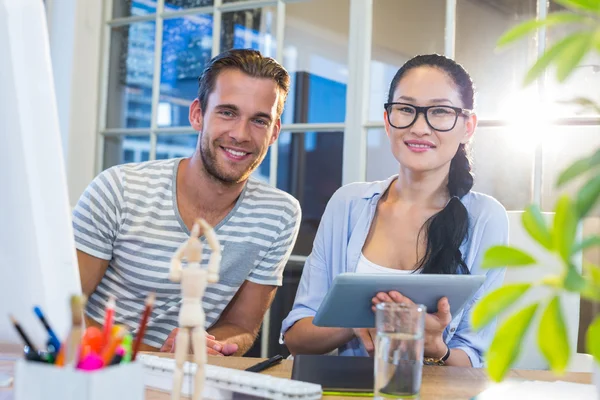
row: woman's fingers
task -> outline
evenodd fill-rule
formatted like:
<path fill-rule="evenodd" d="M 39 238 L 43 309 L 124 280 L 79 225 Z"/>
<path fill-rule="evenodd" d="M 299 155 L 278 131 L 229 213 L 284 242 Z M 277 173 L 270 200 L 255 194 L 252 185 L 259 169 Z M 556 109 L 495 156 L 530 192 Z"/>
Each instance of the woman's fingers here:
<path fill-rule="evenodd" d="M 412 300 L 407 297 L 396 291 L 391 291 L 390 290 L 389 295 L 394 302 L 398 303 L 415 304 Z"/>
<path fill-rule="evenodd" d="M 368 329 L 364 328 L 356 328 L 358 329 L 354 329 L 354 332 L 355 336 L 359 338 L 363 344 L 365 348 L 365 349 L 369 355 L 373 355 L 374 351 L 374 343 L 371 335 Z"/>

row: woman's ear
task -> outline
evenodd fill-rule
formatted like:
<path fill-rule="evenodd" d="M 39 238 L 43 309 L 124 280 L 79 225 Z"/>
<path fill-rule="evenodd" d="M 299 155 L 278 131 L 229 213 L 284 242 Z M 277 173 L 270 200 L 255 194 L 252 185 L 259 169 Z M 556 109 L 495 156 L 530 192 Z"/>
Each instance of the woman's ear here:
<path fill-rule="evenodd" d="M 388 138 L 389 140 L 390 136 L 390 133 L 391 127 L 388 120 L 388 115 L 387 110 L 384 110 L 383 116 L 385 131 Z"/>
<path fill-rule="evenodd" d="M 477 123 L 477 118 L 476 114 L 472 114 L 467 117 L 465 121 L 465 133 L 461 141 L 462 144 L 465 144 L 469 142 L 474 134 L 476 129 Z"/>

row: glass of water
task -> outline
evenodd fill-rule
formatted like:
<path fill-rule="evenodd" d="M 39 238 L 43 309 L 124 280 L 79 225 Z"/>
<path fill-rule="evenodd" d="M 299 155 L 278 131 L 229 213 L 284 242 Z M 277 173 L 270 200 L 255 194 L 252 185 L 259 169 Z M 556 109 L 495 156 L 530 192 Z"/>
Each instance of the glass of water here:
<path fill-rule="evenodd" d="M 375 384 L 374 391 L 376 399 L 419 399 L 421 383 L 424 346 L 424 331 L 426 307 L 422 305 L 391 303 L 381 303 L 376 306 L 376 326 L 377 334 L 375 346 L 375 367 L 374 372 Z"/>

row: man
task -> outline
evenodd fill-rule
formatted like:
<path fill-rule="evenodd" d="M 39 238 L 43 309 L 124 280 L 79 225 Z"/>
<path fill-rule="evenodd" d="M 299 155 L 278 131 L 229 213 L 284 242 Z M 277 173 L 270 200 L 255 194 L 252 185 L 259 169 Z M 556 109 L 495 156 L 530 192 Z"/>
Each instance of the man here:
<path fill-rule="evenodd" d="M 101 173 L 88 187 L 75 208 L 73 224 L 83 291 L 89 298 L 86 310 L 86 321 L 101 324 L 106 303 L 110 295 L 117 296 L 115 323 L 127 326 L 135 334 L 148 292 L 156 292 L 154 308 L 145 336 L 145 350 L 172 351 L 181 299 L 179 285 L 168 280 L 170 260 L 176 250 L 189 236 L 194 220 L 201 217 L 214 227 L 222 246 L 222 258 L 219 283 L 208 285 L 203 301 L 206 319 L 208 353 L 215 355 L 244 354 L 254 342 L 265 312 L 269 308 L 278 286 L 282 284 L 282 273 L 297 236 L 301 214 L 297 200 L 283 192 L 251 178 L 250 174 L 258 167 L 280 132 L 280 118 L 289 88 L 290 76 L 280 64 L 254 50 L 231 50 L 212 59 L 199 79 L 198 98 L 190 105 L 189 122 L 199 134 L 196 150 L 192 157 L 115 166 Z M 210 250 L 205 244 L 203 264 L 207 264 Z"/>

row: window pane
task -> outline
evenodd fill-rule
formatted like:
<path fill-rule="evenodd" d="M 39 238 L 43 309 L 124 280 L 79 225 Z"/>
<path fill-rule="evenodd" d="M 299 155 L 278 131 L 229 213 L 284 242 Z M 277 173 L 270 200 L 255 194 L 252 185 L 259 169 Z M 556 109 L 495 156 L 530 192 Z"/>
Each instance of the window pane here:
<path fill-rule="evenodd" d="M 475 179 L 473 190 L 493 196 L 509 210 L 521 210 L 531 202 L 531 178 L 533 171 L 534 146 L 526 146 L 515 134 L 510 134 L 511 128 L 487 128 L 479 127 L 471 145 L 471 154 Z M 368 132 L 367 145 L 367 181 L 381 180 L 399 172 L 399 164 L 393 155 L 384 129 L 372 129 Z"/>
<path fill-rule="evenodd" d="M 375 129 L 369 129 L 367 135 L 367 156 L 366 179 L 368 181 L 383 180 L 392 175 L 397 174 L 399 170 L 399 166 L 398 162 L 392 154 L 389 140 L 383 128 L 377 128 Z"/>
<path fill-rule="evenodd" d="M 166 12 L 199 7 L 212 6 L 215 0 L 165 0 L 165 10 Z"/>
<path fill-rule="evenodd" d="M 553 211 L 556 201 L 561 194 L 567 193 L 573 197 L 582 186 L 592 175 L 588 174 L 586 179 L 578 179 L 560 189 L 556 189 L 555 186 L 558 177 L 562 171 L 578 159 L 591 155 L 595 150 L 600 148 L 600 126 L 556 126 L 551 128 L 544 138 L 543 149 L 543 177 L 542 206 L 545 211 Z M 600 217 L 600 207 L 596 207 L 592 214 L 597 217 Z"/>
<path fill-rule="evenodd" d="M 492 118 L 513 116 L 513 112 L 520 112 L 536 98 L 533 86 L 527 89 L 522 88 L 523 79 L 527 70 L 535 61 L 536 52 L 534 37 L 522 40 L 501 51 L 495 50 L 497 41 L 508 29 L 522 21 L 536 15 L 536 0 L 515 1 L 511 0 L 494 1 L 482 0 L 457 0 L 456 35 L 456 60 L 463 65 L 471 75 L 477 88 L 477 109 L 479 117 Z"/>
<path fill-rule="evenodd" d="M 107 114 L 106 127 L 111 128 L 148 128 L 151 124 L 151 106 L 153 71 L 155 22 L 139 22 L 126 26 L 118 27 L 111 30 Z"/>
<path fill-rule="evenodd" d="M 326 205 L 333 193 L 341 186 L 342 178 L 342 164 L 343 132 L 312 132 L 298 133 L 282 132 L 278 140 L 279 146 L 277 177 L 277 187 L 291 194 L 299 200 L 302 210 L 302 221 L 298 238 L 292 254 L 308 255 L 311 251 L 316 232 Z"/>
<path fill-rule="evenodd" d="M 382 121 L 383 105 L 387 100 L 389 86 L 394 75 L 401 65 L 409 59 L 418 54 L 436 53 L 443 54 L 444 46 L 445 2 L 437 0 L 375 0 L 373 4 L 373 23 L 372 52 L 370 69 L 370 96 L 369 119 L 373 121 Z"/>
<path fill-rule="evenodd" d="M 283 64 L 292 77 L 292 85 L 283 116 L 283 122 L 287 124 L 296 123 L 341 122 L 345 121 L 346 91 L 348 75 L 347 58 L 349 15 L 349 0 L 315 0 L 301 3 L 290 3 L 286 5 L 286 16 Z"/>
<path fill-rule="evenodd" d="M 251 48 L 260 51 L 264 56 L 275 57 L 276 49 L 276 40 L 275 36 L 276 28 L 276 7 L 267 7 L 259 9 L 255 9 L 222 13 L 221 38 L 220 46 L 222 51 L 234 48 L 238 49 L 243 48 Z"/>
<path fill-rule="evenodd" d="M 128 136 L 106 136 L 104 139 L 104 156 L 103 169 L 106 169 L 112 166 L 120 164 L 146 161 L 149 159 L 150 147 L 150 135 L 130 135 Z"/>
<path fill-rule="evenodd" d="M 211 57 L 212 41 L 212 15 L 192 15 L 180 18 L 168 19 L 164 21 L 161 73 L 160 99 L 157 112 L 157 123 L 159 127 L 180 126 L 189 126 L 188 116 L 190 105 L 197 96 L 198 84 L 198 78 Z"/>
<path fill-rule="evenodd" d="M 113 18 L 120 18 L 134 16 L 139 16 L 156 13 L 156 1 L 130 0 L 113 0 Z"/>
<path fill-rule="evenodd" d="M 593 108 L 584 108 L 569 101 L 582 97 L 587 98 L 600 105 L 600 53 L 591 51 L 578 65 L 567 80 L 561 83 L 556 78 L 556 70 L 552 67 L 547 74 L 547 95 L 552 103 L 549 115 L 556 117 L 567 117 L 577 115 L 598 115 L 598 111 Z M 547 33 L 546 48 L 549 48 L 557 42 L 561 40 L 567 35 L 575 32 L 574 25 L 556 25 L 550 28 Z M 554 1 L 550 1 L 550 9 L 556 11 L 565 11 L 564 7 L 557 5 Z"/>
<path fill-rule="evenodd" d="M 471 144 L 471 153 L 473 161 L 473 170 L 475 177 L 475 182 L 473 190 L 487 194 L 492 196 L 502 203 L 507 210 L 523 210 L 532 200 L 532 183 L 535 141 L 523 139 L 526 133 L 521 131 L 514 126 L 506 127 L 479 127 Z"/>
<path fill-rule="evenodd" d="M 198 135 L 196 134 L 178 134 L 174 135 L 157 135 L 156 159 L 164 159 L 185 157 L 189 157 L 193 154 L 196 147 Z"/>
<path fill-rule="evenodd" d="M 270 184 L 270 166 L 271 152 L 270 147 L 268 151 L 262 162 L 256 170 L 252 173 L 252 177 L 265 183 Z"/>

